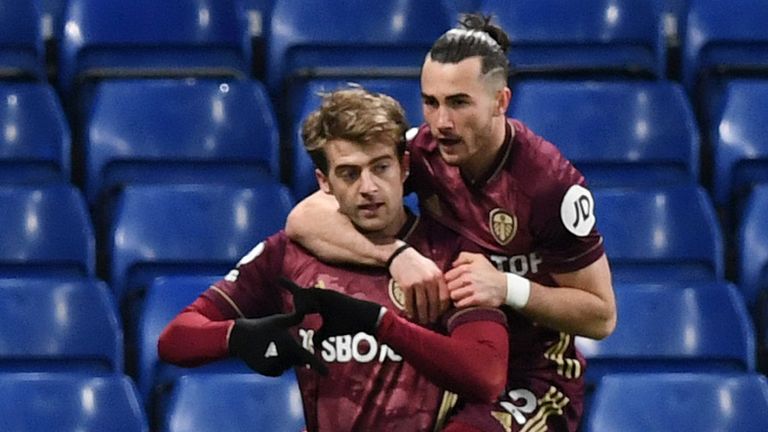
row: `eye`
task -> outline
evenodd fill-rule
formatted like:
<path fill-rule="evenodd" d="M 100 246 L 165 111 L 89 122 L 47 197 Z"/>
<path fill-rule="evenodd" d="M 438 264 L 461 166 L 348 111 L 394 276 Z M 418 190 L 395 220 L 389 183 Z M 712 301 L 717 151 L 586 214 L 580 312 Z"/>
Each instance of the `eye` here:
<path fill-rule="evenodd" d="M 391 166 L 391 162 L 379 162 L 374 165 L 373 170 L 375 174 L 379 175 L 383 174 L 387 172 Z"/>
<path fill-rule="evenodd" d="M 348 168 L 342 168 L 337 171 L 337 176 L 342 180 L 346 182 L 351 182 L 357 179 L 359 175 L 359 170 L 350 167 Z"/>
<path fill-rule="evenodd" d="M 431 107 L 433 108 L 438 106 L 437 100 L 433 98 L 425 98 L 427 97 L 423 98 L 423 104 L 426 106 Z"/>
<path fill-rule="evenodd" d="M 463 107 L 469 105 L 469 103 L 467 100 L 461 99 L 455 99 L 457 100 L 452 100 L 450 101 L 450 105 L 455 108 L 458 108 Z"/>

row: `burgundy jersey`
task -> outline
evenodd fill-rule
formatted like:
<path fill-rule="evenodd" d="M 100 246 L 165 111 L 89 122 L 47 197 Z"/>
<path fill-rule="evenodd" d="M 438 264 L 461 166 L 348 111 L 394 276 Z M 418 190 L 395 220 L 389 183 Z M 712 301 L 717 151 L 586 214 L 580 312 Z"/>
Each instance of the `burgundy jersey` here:
<path fill-rule="evenodd" d="M 421 374 L 389 347 L 365 333 L 336 336 L 323 341 L 322 347 L 313 347 L 312 337 L 323 322 L 318 314 L 307 316 L 294 332 L 305 348 L 313 352 L 319 349 L 322 358 L 329 367 L 327 377 L 303 367 L 296 370 L 304 406 L 307 431 L 432 431 L 440 416 L 448 412 L 443 400 L 444 392 Z M 255 247 L 224 280 L 218 282 L 203 294 L 223 310 L 236 309 L 243 317 L 257 317 L 293 311 L 291 296 L 277 284 L 278 277 L 284 276 L 305 287 L 315 286 L 334 290 L 383 305 L 392 311 L 404 314 L 402 294 L 383 268 L 345 266 L 337 267 L 321 262 L 302 247 L 288 239 L 284 232 L 279 232 Z M 462 246 L 457 236 L 438 224 L 411 219 L 402 238 L 444 267 L 450 264 Z M 484 319 L 481 309 L 466 313 L 462 319 Z M 445 332 L 439 325 L 433 330 Z"/>
<path fill-rule="evenodd" d="M 411 170 L 408 187 L 417 192 L 423 212 L 471 241 L 503 272 L 511 272 L 548 286 L 557 286 L 551 274 L 570 272 L 586 267 L 603 255 L 602 238 L 596 229 L 592 195 L 586 187 L 584 178 L 559 151 L 554 145 L 536 135 L 520 122 L 510 119 L 507 124 L 505 141 L 493 166 L 485 176 L 473 183 L 463 177 L 458 168 L 445 163 L 427 125 L 422 126 L 410 144 Z M 494 414 L 520 428 L 525 424 L 534 429 L 548 422 L 547 415 L 570 410 L 576 422 L 581 413 L 585 361 L 576 348 L 571 335 L 540 326 L 505 306 L 510 332 L 510 363 L 507 399 L 500 402 L 505 408 Z"/>

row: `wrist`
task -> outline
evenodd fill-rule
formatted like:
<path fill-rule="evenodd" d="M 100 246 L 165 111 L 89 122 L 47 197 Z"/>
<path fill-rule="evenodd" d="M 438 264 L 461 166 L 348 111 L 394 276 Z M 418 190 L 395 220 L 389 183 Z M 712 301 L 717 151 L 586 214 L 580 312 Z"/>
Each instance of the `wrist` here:
<path fill-rule="evenodd" d="M 388 271 L 394 261 L 400 254 L 406 250 L 411 247 L 410 245 L 405 242 L 401 240 L 397 240 L 395 243 L 396 247 L 386 260 L 385 267 Z"/>
<path fill-rule="evenodd" d="M 505 273 L 506 281 L 506 293 L 504 303 L 505 304 L 515 309 L 522 309 L 527 305 L 530 297 L 531 283 L 528 279 L 512 273 Z"/>

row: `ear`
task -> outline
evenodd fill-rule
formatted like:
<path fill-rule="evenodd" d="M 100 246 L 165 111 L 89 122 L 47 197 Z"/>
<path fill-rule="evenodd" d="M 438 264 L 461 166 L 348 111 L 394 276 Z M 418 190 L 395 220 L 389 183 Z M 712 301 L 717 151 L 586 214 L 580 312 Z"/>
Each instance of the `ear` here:
<path fill-rule="evenodd" d="M 315 176 L 319 187 L 324 193 L 328 194 L 332 194 L 332 189 L 329 181 L 327 176 L 319 169 L 315 169 Z"/>
<path fill-rule="evenodd" d="M 505 86 L 502 90 L 498 91 L 496 95 L 496 104 L 497 102 L 496 111 L 496 115 L 506 116 L 507 111 L 511 100 L 511 91 L 509 87 Z"/>
<path fill-rule="evenodd" d="M 410 152 L 406 150 L 403 155 L 401 162 L 401 172 L 402 182 L 406 181 L 410 173 Z"/>

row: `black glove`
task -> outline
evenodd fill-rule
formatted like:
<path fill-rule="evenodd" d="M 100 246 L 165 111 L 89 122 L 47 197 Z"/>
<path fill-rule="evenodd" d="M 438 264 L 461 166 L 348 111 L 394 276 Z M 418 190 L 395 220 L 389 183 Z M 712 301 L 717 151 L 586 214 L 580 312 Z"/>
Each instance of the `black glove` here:
<path fill-rule="evenodd" d="M 299 314 L 320 313 L 324 322 L 313 338 L 316 348 L 324 340 L 332 336 L 364 332 L 375 336 L 382 305 L 373 302 L 357 299 L 333 290 L 317 288 L 303 288 L 288 280 L 281 277 L 280 281 L 292 294 L 294 299 L 295 313 Z"/>
<path fill-rule="evenodd" d="M 241 358 L 253 370 L 263 375 L 272 376 L 279 376 L 286 370 L 294 366 L 302 366 L 308 364 L 315 370 L 323 375 L 327 375 L 327 368 L 324 363 L 300 345 L 288 331 L 288 328 L 299 323 L 303 318 L 303 314 L 277 314 L 267 317 L 251 319 L 241 318 L 236 320 L 229 337 L 229 351 L 231 355 Z"/>

